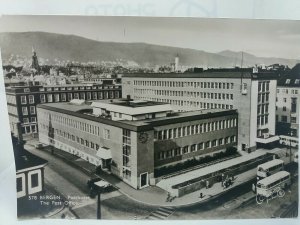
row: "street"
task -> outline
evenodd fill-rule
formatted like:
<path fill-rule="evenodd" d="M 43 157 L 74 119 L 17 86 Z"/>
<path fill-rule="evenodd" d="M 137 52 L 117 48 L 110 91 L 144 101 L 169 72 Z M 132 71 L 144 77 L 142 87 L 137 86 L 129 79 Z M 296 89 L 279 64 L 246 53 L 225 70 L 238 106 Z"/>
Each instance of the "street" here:
<path fill-rule="evenodd" d="M 291 187 L 290 191 L 287 190 L 284 197 L 270 200 L 269 202 L 258 205 L 255 200 L 249 202 L 243 207 L 241 207 L 245 201 L 255 194 L 251 191 L 251 182 L 246 183 L 207 203 L 188 207 L 172 208 L 150 206 L 142 203 L 137 202 L 129 198 L 117 191 L 106 193 L 101 195 L 101 211 L 103 219 L 169 219 L 173 220 L 178 219 L 200 219 L 253 218 L 270 218 L 276 210 L 278 210 L 282 204 L 290 202 L 293 200 L 298 200 L 298 177 Z M 45 151 L 36 149 L 30 145 L 26 145 L 25 148 L 32 153 L 48 160 L 48 164 L 45 170 L 45 183 L 53 188 L 65 198 L 72 197 L 77 197 L 75 204 L 69 204 L 70 208 L 66 207 L 56 214 L 51 216 L 51 218 L 61 218 L 62 214 L 67 215 L 72 218 L 92 219 L 96 219 L 96 199 L 92 199 L 88 197 L 89 193 L 86 183 L 89 178 L 89 176 L 78 169 L 71 166 L 64 161 Z"/>

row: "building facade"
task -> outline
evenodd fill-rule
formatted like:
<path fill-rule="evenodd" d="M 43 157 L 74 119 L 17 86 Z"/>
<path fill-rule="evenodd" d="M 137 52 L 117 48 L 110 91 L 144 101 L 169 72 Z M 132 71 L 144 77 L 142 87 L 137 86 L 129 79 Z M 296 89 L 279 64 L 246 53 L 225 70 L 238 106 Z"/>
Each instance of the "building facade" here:
<path fill-rule="evenodd" d="M 299 137 L 299 117 L 300 95 L 300 64 L 298 64 L 290 71 L 288 75 L 282 78 L 278 82 L 276 102 L 276 133 L 280 135 L 286 135 L 290 136 Z"/>
<path fill-rule="evenodd" d="M 20 122 L 23 135 L 24 134 L 28 134 L 37 133 L 37 123 L 36 106 L 41 103 L 62 102 L 68 102 L 74 99 L 83 99 L 88 101 L 100 99 L 113 99 L 121 97 L 121 85 L 114 84 L 110 85 L 90 84 L 72 84 L 70 85 L 37 86 L 22 86 L 6 87 L 6 93 L 7 103 L 10 125 L 11 131 L 16 134 L 17 130 L 16 124 Z"/>
<path fill-rule="evenodd" d="M 155 183 L 154 170 L 163 166 L 176 164 L 192 158 L 199 158 L 222 151 L 237 144 L 237 110 L 208 110 L 176 113 L 172 111 L 170 105 L 154 102 L 124 100 L 110 103 L 97 102 L 87 105 L 82 102 L 44 104 L 38 105 L 39 140 L 43 143 L 52 145 L 59 149 L 78 156 L 96 166 L 100 166 L 104 170 L 108 170 L 136 189 L 142 188 Z"/>
<path fill-rule="evenodd" d="M 15 159 L 16 171 L 16 184 L 17 196 L 18 200 L 21 199 L 26 199 L 25 197 L 29 195 L 40 193 L 44 191 L 44 169 L 47 164 L 47 161 L 37 156 L 32 154 L 24 149 L 23 142 L 16 137 L 12 135 L 12 140 Z"/>
<path fill-rule="evenodd" d="M 127 74 L 122 77 L 122 96 L 130 95 L 134 99 L 138 99 L 165 102 L 171 104 L 175 110 L 182 111 L 190 111 L 202 109 L 238 109 L 238 148 L 244 150 L 256 148 L 258 143 L 265 144 L 276 141 L 275 132 L 275 101 L 277 81 L 257 73 L 257 74 L 247 71 L 214 71 L 205 71 L 201 73 L 188 73 L 178 74 L 174 73 L 164 74 Z"/>

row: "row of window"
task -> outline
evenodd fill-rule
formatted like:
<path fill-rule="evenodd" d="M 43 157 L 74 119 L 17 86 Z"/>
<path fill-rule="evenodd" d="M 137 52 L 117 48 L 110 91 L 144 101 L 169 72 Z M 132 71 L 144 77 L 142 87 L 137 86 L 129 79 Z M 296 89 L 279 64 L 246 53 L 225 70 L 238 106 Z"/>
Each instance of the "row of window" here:
<path fill-rule="evenodd" d="M 29 106 L 29 110 L 31 115 L 32 115 L 36 114 L 36 110 L 35 106 Z M 27 106 L 23 106 L 22 109 L 22 115 L 28 115 L 28 107 Z"/>
<path fill-rule="evenodd" d="M 91 92 L 71 93 L 43 94 L 40 95 L 40 99 L 41 103 L 45 103 L 46 101 L 46 96 L 47 98 L 47 102 L 51 102 L 70 101 L 73 99 L 95 100 L 100 99 L 107 99 L 118 98 L 121 96 L 120 95 L 119 91 L 106 91 L 102 92 Z"/>
<path fill-rule="evenodd" d="M 264 125 L 268 124 L 268 115 L 264 115 L 262 116 L 258 116 L 257 119 L 257 125 Z"/>
<path fill-rule="evenodd" d="M 196 144 L 180 147 L 166 151 L 162 151 L 155 154 L 155 156 L 157 160 L 161 160 L 174 157 L 177 156 L 194 152 L 201 150 L 205 150 L 206 149 L 224 145 L 226 144 L 235 143 L 236 141 L 236 136 L 228 136 L 228 137 L 217 139 L 211 141 L 203 142 Z"/>
<path fill-rule="evenodd" d="M 225 104 L 215 103 L 203 102 L 189 101 L 177 100 L 169 99 L 153 98 L 149 97 L 145 97 L 138 95 L 134 95 L 134 98 L 137 99 L 147 100 L 161 102 L 169 103 L 169 104 L 177 106 L 192 107 L 200 109 L 233 109 L 233 105 L 231 104 Z"/>
<path fill-rule="evenodd" d="M 285 84 L 290 84 L 291 83 L 291 79 L 286 79 Z M 300 79 L 295 79 L 294 84 L 299 84 L 300 83 Z"/>
<path fill-rule="evenodd" d="M 258 115 L 263 114 L 268 114 L 269 112 L 268 113 L 269 105 L 270 104 L 261 104 L 263 105 L 258 105 L 257 109 L 257 113 Z"/>
<path fill-rule="evenodd" d="M 34 99 L 34 95 L 28 95 L 28 100 L 29 104 L 34 104 L 35 100 Z M 27 104 L 27 96 L 21 96 L 21 104 Z"/>
<path fill-rule="evenodd" d="M 233 94 L 218 93 L 202 92 L 182 91 L 162 90 L 146 89 L 142 89 L 134 88 L 134 93 L 137 95 L 142 94 L 153 95 L 172 96 L 185 97 L 189 97 L 209 99 L 232 100 L 233 100 Z"/>
<path fill-rule="evenodd" d="M 95 90 L 99 89 L 100 90 L 105 89 L 109 89 L 120 88 L 120 86 L 119 85 L 115 86 L 117 85 L 99 85 L 95 86 L 83 86 L 77 87 L 79 86 L 63 87 L 43 87 L 38 90 L 41 91 L 62 91 L 69 90 L 67 91 L 76 90 Z"/>
<path fill-rule="evenodd" d="M 231 119 L 223 120 L 212 122 L 198 124 L 189 126 L 185 126 L 176 128 L 169 129 L 157 131 L 154 131 L 154 138 L 158 140 L 164 140 L 178 138 L 191 135 L 199 134 L 203 133 L 208 132 L 224 129 L 235 127 L 236 127 L 237 123 L 237 119 L 235 118 L 236 119 Z"/>
<path fill-rule="evenodd" d="M 58 123 L 56 124 L 62 125 L 66 127 L 66 129 L 72 128 L 95 135 L 100 136 L 100 129 L 102 129 L 98 126 L 90 124 L 88 124 L 84 122 L 77 121 L 68 117 L 55 114 L 51 114 L 51 121 L 53 124 Z M 111 139 L 110 130 L 106 128 L 103 128 L 103 138 L 106 139 Z M 44 118 L 49 118 L 49 113 L 45 113 L 45 111 L 43 114 Z"/>
<path fill-rule="evenodd" d="M 29 124 L 30 121 L 32 123 L 36 123 L 36 117 L 32 117 L 31 117 L 29 122 L 29 120 L 29 118 L 23 118 L 23 124 Z"/>
<path fill-rule="evenodd" d="M 269 100 L 269 93 L 264 93 L 262 94 L 258 94 L 258 103 L 262 103 L 270 101 Z"/>
<path fill-rule="evenodd" d="M 281 93 L 279 92 L 286 94 L 290 93 L 289 92 L 289 89 L 287 88 L 277 88 L 277 93 Z M 298 90 L 296 89 L 291 89 L 291 94 L 298 94 Z"/>
<path fill-rule="evenodd" d="M 99 151 L 100 145 L 98 144 L 84 139 L 69 133 L 61 130 L 52 128 L 54 133 L 55 134 L 65 139 L 76 143 L 86 147 L 97 151 L 98 149 Z M 43 123 L 42 127 L 47 130 L 50 128 L 44 124 Z"/>
<path fill-rule="evenodd" d="M 123 147 L 123 167 L 127 167 L 123 169 L 125 169 L 129 170 L 130 166 L 131 166 L 130 162 L 131 150 L 131 134 L 130 130 L 126 129 L 123 129 L 122 133 Z M 126 179 L 128 179 L 128 174 L 124 173 L 126 174 L 123 173 L 123 177 Z"/>
<path fill-rule="evenodd" d="M 297 123 L 297 117 L 290 117 L 290 123 Z M 281 116 L 281 122 L 288 122 L 288 117 L 286 116 Z M 279 119 L 277 114 L 276 117 L 276 122 L 279 122 Z"/>
<path fill-rule="evenodd" d="M 268 92 L 269 90 L 269 83 L 271 82 L 267 81 L 263 81 L 265 82 L 259 82 L 258 85 L 258 91 L 261 92 Z"/>
<path fill-rule="evenodd" d="M 223 82 L 196 82 L 176 81 L 154 81 L 134 80 L 134 85 L 143 86 L 150 86 L 169 87 L 190 87 L 199 88 L 197 87 L 204 88 L 223 89 L 232 89 L 234 88 L 234 84 L 233 83 Z"/>

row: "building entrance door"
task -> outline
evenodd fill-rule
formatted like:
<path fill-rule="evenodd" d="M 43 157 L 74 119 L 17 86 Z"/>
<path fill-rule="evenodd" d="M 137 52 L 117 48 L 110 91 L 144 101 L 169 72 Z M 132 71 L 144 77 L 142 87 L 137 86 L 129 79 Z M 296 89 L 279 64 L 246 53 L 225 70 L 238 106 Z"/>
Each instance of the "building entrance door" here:
<path fill-rule="evenodd" d="M 246 144 L 242 144 L 242 150 L 245 151 L 246 149 Z"/>
<path fill-rule="evenodd" d="M 141 188 L 148 185 L 148 173 L 144 173 L 140 175 L 140 183 L 141 185 L 140 184 Z"/>

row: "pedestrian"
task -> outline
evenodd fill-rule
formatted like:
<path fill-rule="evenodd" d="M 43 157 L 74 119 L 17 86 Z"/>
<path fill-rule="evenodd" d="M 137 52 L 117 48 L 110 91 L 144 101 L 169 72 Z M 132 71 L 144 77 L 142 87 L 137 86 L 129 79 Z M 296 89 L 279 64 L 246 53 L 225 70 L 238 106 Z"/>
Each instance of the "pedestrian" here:
<path fill-rule="evenodd" d="M 210 181 L 206 180 L 206 189 L 210 188 L 209 187 L 209 182 Z"/>
<path fill-rule="evenodd" d="M 199 197 L 202 198 L 203 198 L 203 193 L 201 192 Z"/>

